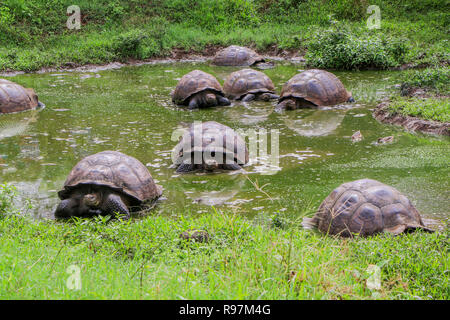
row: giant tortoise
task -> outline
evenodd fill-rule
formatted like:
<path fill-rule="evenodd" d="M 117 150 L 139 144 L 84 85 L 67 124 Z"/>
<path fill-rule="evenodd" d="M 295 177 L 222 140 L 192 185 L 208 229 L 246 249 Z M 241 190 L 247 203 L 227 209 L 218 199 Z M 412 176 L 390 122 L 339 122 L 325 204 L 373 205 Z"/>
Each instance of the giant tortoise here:
<path fill-rule="evenodd" d="M 55 212 L 55 217 L 106 215 L 124 215 L 127 220 L 131 211 L 145 207 L 161 196 L 163 188 L 156 184 L 147 168 L 139 161 L 132 157 L 116 151 L 104 151 L 86 157 L 76 164 L 65 181 L 63 190 L 59 191 L 58 196 L 62 200 Z"/>
<path fill-rule="evenodd" d="M 226 98 L 224 96 L 223 90 L 220 84 L 214 76 L 200 70 L 193 70 L 181 78 L 172 94 L 172 101 L 178 105 L 185 105 L 189 106 L 189 109 L 219 106 L 230 105 L 230 101 Z"/>
<path fill-rule="evenodd" d="M 261 63 L 265 62 L 264 58 L 251 49 L 244 47 L 232 45 L 217 52 L 212 61 L 212 64 L 219 66 L 254 66 Z"/>
<path fill-rule="evenodd" d="M 223 87 L 225 94 L 229 99 L 240 100 L 247 102 L 253 100 L 260 100 L 267 101 L 271 99 L 277 99 L 280 97 L 275 94 L 275 88 L 270 78 L 262 72 L 247 68 L 231 73 L 226 79 Z"/>
<path fill-rule="evenodd" d="M 354 102 L 351 93 L 346 90 L 340 80 L 333 74 L 324 70 L 314 69 L 310 69 L 296 75 L 287 82 L 283 86 L 276 110 L 287 109 L 295 109 L 308 107 L 329 106 L 347 102 Z"/>
<path fill-rule="evenodd" d="M 38 97 L 33 89 L 27 89 L 20 85 L 5 79 L 0 79 L 0 114 L 9 113 L 13 113 L 33 109 L 45 107 L 42 102 L 38 101 Z"/>
<path fill-rule="evenodd" d="M 214 121 L 210 121 L 203 123 L 194 123 L 183 135 L 173 151 L 175 165 L 178 165 L 177 172 L 188 172 L 196 170 L 200 170 L 213 171 L 217 169 L 228 170 L 237 170 L 249 161 L 249 154 L 244 140 L 232 129 Z"/>
<path fill-rule="evenodd" d="M 433 231 L 425 226 L 419 213 L 408 198 L 392 187 L 375 180 L 369 179 L 362 179 L 342 184 L 337 188 L 324 200 L 313 218 L 305 218 L 302 224 L 306 227 L 313 227 L 326 234 L 333 235 L 338 235 L 344 237 L 350 237 L 356 234 L 363 236 L 368 236 L 383 232 L 387 232 L 395 235 L 400 233 L 418 229 L 429 231 Z"/>

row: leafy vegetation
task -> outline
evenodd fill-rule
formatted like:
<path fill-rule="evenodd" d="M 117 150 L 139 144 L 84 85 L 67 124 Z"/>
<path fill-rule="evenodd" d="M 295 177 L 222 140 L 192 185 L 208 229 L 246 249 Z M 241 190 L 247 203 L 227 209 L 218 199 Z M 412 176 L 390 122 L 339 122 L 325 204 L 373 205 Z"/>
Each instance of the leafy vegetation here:
<path fill-rule="evenodd" d="M 444 122 L 450 122 L 450 98 L 444 98 L 441 99 L 437 98 L 429 98 L 425 99 L 419 98 L 412 98 L 396 97 L 389 105 L 389 111 L 392 113 L 398 113 L 406 116 L 408 115 L 422 118 L 426 120 L 434 120 Z"/>
<path fill-rule="evenodd" d="M 14 211 L 13 204 L 12 205 L 14 196 L 15 197 L 16 193 L 16 189 L 12 186 L 5 183 L 2 185 L 0 185 L 0 218 L 6 214 L 10 214 Z"/>
<path fill-rule="evenodd" d="M 407 51 L 407 47 L 404 39 L 376 35 L 364 34 L 356 35 L 343 26 L 319 32 L 310 43 L 306 57 L 310 65 L 319 68 L 326 68 L 350 70 L 357 69 L 385 69 L 399 65 L 404 62 Z"/>
<path fill-rule="evenodd" d="M 295 219 L 284 216 L 261 217 L 252 221 L 238 215 L 213 211 L 203 215 L 175 213 L 171 216 L 149 216 L 141 220 L 120 221 L 102 217 L 61 222 L 28 219 L 25 215 L 8 215 L 0 220 L 0 297 L 7 299 L 210 299 L 374 299 L 380 298 L 399 299 L 448 299 L 448 233 L 427 234 L 420 232 L 395 237 L 382 235 L 367 239 L 334 239 L 300 228 L 301 215 Z M 182 240 L 179 234 L 189 229 L 207 230 L 212 239 L 206 243 Z M 366 280 L 371 275 L 366 271 L 370 264 L 381 267 L 381 290 L 367 288 Z M 81 290 L 73 290 L 67 284 L 71 265 L 80 268 Z"/>
<path fill-rule="evenodd" d="M 141 0 L 116 0 L 76 1 L 81 11 L 81 30 L 70 30 L 66 28 L 67 8 L 74 3 L 68 0 L 5 0 L 0 3 L 0 70 L 19 70 L 30 71 L 49 66 L 59 67 L 68 64 L 103 63 L 131 58 L 144 59 L 169 55 L 173 49 L 183 49 L 187 51 L 202 52 L 206 46 L 247 45 L 262 51 L 269 50 L 297 50 L 303 53 L 309 50 L 308 58 L 310 65 L 352 69 L 396 67 L 403 63 L 415 65 L 435 65 L 449 62 L 449 45 L 447 39 L 447 27 L 449 23 L 449 3 L 443 0 L 411 1 L 404 3 L 388 0 L 371 1 L 370 5 L 378 5 L 381 10 L 381 29 L 370 30 L 366 27 L 368 0 L 303 1 L 295 0 L 274 1 L 270 0 L 158 0 L 149 2 Z M 343 21 L 349 30 L 329 30 L 338 21 Z M 320 40 L 326 41 L 322 47 Z"/>
<path fill-rule="evenodd" d="M 418 87 L 428 90 L 432 92 L 440 93 L 446 95 L 450 95 L 450 70 L 447 66 L 443 68 L 429 68 L 422 70 L 418 70 L 405 73 L 404 77 L 404 81 L 402 85 L 402 89 Z"/>

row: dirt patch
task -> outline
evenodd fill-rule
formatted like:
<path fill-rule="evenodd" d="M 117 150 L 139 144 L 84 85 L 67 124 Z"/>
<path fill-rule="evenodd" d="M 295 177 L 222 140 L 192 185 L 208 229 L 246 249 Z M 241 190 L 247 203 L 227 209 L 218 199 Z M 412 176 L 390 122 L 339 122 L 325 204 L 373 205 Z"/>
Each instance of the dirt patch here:
<path fill-rule="evenodd" d="M 430 120 L 425 120 L 417 117 L 407 116 L 402 115 L 397 113 L 391 114 L 388 108 L 390 101 L 383 101 L 374 109 L 373 115 L 377 120 L 383 123 L 387 123 L 392 124 L 403 126 L 406 130 L 411 131 L 417 131 L 430 134 L 442 135 L 446 136 L 450 136 L 450 122 L 442 122 Z"/>

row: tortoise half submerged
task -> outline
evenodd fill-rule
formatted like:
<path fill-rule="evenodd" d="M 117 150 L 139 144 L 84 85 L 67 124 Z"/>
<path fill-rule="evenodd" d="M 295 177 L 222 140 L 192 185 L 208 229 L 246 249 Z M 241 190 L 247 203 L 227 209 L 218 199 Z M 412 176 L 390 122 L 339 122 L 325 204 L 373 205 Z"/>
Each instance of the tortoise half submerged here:
<path fill-rule="evenodd" d="M 33 89 L 27 89 L 20 85 L 5 79 L 0 79 L 0 114 L 8 113 L 12 113 L 44 107 L 42 103 L 38 101 L 38 97 Z"/>
<path fill-rule="evenodd" d="M 238 170 L 249 161 L 249 153 L 244 140 L 232 129 L 214 121 L 210 121 L 203 123 L 194 123 L 182 137 L 180 141 L 174 149 L 173 154 L 175 157 L 174 162 L 178 167 L 176 172 L 189 172 L 197 170 L 213 171 L 217 169 L 228 170 Z"/>
<path fill-rule="evenodd" d="M 259 100 L 267 101 L 271 99 L 277 99 L 280 97 L 275 94 L 275 88 L 273 83 L 269 77 L 262 72 L 251 69 L 243 69 L 232 73 L 226 79 L 223 87 L 226 95 L 229 99 L 246 101 Z"/>
<path fill-rule="evenodd" d="M 264 58 L 251 49 L 244 47 L 232 45 L 217 52 L 213 59 L 212 64 L 219 66 L 254 66 L 265 62 Z"/>
<path fill-rule="evenodd" d="M 326 234 L 346 237 L 350 237 L 356 234 L 363 236 L 369 236 L 383 232 L 388 232 L 392 234 L 399 234 L 410 230 L 421 229 L 432 232 L 433 231 L 425 226 L 418 211 L 412 204 L 407 197 L 394 188 L 375 180 L 367 179 L 363 179 L 342 184 L 337 188 L 323 201 L 314 217 L 304 219 L 303 224 L 306 227 L 313 227 Z"/>
<path fill-rule="evenodd" d="M 139 161 L 132 157 L 116 151 L 104 151 L 84 158 L 76 164 L 65 181 L 63 190 L 58 193 L 61 202 L 58 206 L 55 213 L 56 217 L 107 215 L 123 214 L 128 219 L 130 215 L 130 210 L 141 209 L 161 196 L 163 188 L 156 184 L 147 168 Z"/>
<path fill-rule="evenodd" d="M 310 69 L 296 75 L 284 84 L 277 106 L 277 110 L 286 109 L 295 109 L 308 107 L 329 106 L 347 102 L 354 102 L 351 93 L 347 91 L 341 81 L 333 74 L 324 70 L 314 69 Z"/>
<path fill-rule="evenodd" d="M 193 70 L 181 78 L 172 95 L 172 101 L 176 104 L 189 106 L 189 109 L 219 106 L 230 105 L 230 101 L 226 98 L 224 96 L 223 90 L 220 84 L 214 76 L 200 70 Z"/>

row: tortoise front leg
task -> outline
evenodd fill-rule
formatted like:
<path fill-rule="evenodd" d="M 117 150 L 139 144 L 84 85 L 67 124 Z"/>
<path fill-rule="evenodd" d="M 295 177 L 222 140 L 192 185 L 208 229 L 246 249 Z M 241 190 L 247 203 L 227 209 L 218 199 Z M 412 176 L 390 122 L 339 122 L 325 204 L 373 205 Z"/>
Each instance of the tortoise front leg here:
<path fill-rule="evenodd" d="M 103 205 L 103 210 L 104 214 L 108 214 L 113 216 L 120 215 L 125 215 L 125 220 L 128 220 L 131 216 L 127 206 L 125 204 L 122 200 L 120 196 L 116 194 L 109 194 L 105 200 L 104 204 Z"/>
<path fill-rule="evenodd" d="M 235 163 L 231 163 L 233 164 L 223 164 L 222 166 L 223 170 L 240 170 L 241 168 L 241 166 Z"/>
<path fill-rule="evenodd" d="M 242 98 L 242 102 L 248 102 L 254 100 L 256 99 L 254 98 L 256 98 L 254 94 L 247 94 Z"/>
<path fill-rule="evenodd" d="M 271 99 L 279 99 L 280 97 L 280 96 L 276 94 L 270 94 L 272 93 L 268 94 L 270 100 Z"/>
<path fill-rule="evenodd" d="M 194 109 L 199 107 L 199 103 L 198 98 L 199 97 L 195 96 L 191 98 L 189 102 L 188 108 L 190 109 Z"/>
<path fill-rule="evenodd" d="M 222 96 L 218 95 L 217 96 L 217 100 L 219 105 L 222 106 L 227 106 L 231 104 L 230 100 Z"/>
<path fill-rule="evenodd" d="M 176 172 L 179 173 L 184 173 L 193 171 L 195 169 L 195 165 L 193 164 L 189 164 L 183 163 L 177 168 Z"/>
<path fill-rule="evenodd" d="M 75 215 L 76 214 L 76 210 L 75 210 L 78 206 L 78 201 L 72 198 L 62 200 L 58 206 L 57 207 L 55 213 L 55 217 L 70 217 Z"/>

